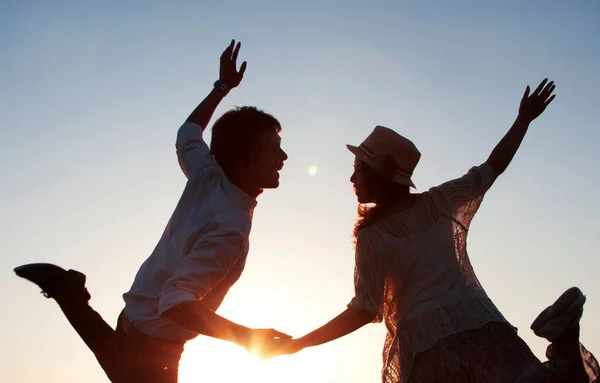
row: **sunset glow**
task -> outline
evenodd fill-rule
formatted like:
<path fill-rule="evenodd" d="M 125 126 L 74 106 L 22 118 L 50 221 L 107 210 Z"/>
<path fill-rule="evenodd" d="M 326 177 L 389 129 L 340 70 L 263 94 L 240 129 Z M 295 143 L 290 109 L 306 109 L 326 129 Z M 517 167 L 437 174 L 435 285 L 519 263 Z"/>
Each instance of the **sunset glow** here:
<path fill-rule="evenodd" d="M 515 119 L 525 85 L 537 85 L 545 76 L 554 79 L 560 92 L 550 108 L 532 124 L 513 162 L 488 193 L 469 230 L 468 250 L 475 272 L 490 297 L 539 359 L 544 359 L 547 342 L 528 329 L 534 318 L 566 289 L 578 285 L 587 296 L 580 339 L 589 350 L 600 356 L 600 239 L 599 170 L 600 115 L 598 111 L 600 2 L 517 1 L 393 2 L 302 1 L 297 3 L 232 1 L 228 2 L 77 2 L 4 1 L 0 6 L 0 89 L 1 222 L 0 263 L 3 317 L 0 329 L 4 383 L 105 383 L 109 380 L 54 301 L 41 297 L 38 287 L 15 276 L 12 268 L 27 262 L 49 262 L 86 273 L 91 305 L 113 326 L 123 307 L 122 293 L 128 291 L 141 264 L 154 249 L 186 185 L 175 152 L 176 131 L 219 78 L 219 56 L 230 39 L 243 42 L 239 59 L 249 61 L 243 82 L 222 101 L 211 122 L 233 106 L 254 105 L 277 117 L 282 126 L 281 145 L 289 157 L 280 173 L 280 188 L 261 193 L 254 213 L 246 268 L 216 313 L 249 328 L 275 328 L 297 338 L 319 327 L 343 311 L 354 295 L 354 254 L 352 230 L 357 217 L 357 201 L 350 181 L 354 159 L 345 144 L 357 145 L 378 125 L 386 126 L 411 139 L 423 154 L 413 176 L 418 193 L 464 174 L 471 166 L 482 164 Z M 370 324 L 344 338 L 291 355 L 264 361 L 235 344 L 202 336 L 187 343 L 180 367 L 180 383 L 380 383 L 385 325 Z M 210 142 L 210 126 L 203 137 Z"/>

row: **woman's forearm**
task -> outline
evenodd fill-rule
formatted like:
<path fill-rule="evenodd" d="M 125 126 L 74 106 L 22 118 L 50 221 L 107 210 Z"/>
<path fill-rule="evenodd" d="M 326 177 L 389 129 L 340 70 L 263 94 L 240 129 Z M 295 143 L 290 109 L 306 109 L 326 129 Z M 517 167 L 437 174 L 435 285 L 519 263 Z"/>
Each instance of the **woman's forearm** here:
<path fill-rule="evenodd" d="M 518 117 L 510 129 L 494 149 L 486 162 L 490 165 L 496 174 L 499 175 L 503 173 L 511 162 L 519 147 L 528 129 L 531 120 L 522 117 Z"/>
<path fill-rule="evenodd" d="M 302 345 L 302 347 L 310 347 L 326 343 L 342 337 L 353 332 L 367 324 L 372 322 L 375 317 L 375 313 L 364 310 L 353 308 L 349 308 L 326 324 L 321 327 L 302 337 L 298 340 Z"/>

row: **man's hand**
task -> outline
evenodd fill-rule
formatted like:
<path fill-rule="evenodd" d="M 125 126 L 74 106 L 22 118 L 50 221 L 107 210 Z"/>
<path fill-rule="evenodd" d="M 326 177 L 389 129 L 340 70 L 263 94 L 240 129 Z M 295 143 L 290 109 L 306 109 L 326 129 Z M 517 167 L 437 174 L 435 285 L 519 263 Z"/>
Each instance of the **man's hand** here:
<path fill-rule="evenodd" d="M 250 352 L 257 352 L 262 354 L 262 350 L 268 350 L 276 348 L 283 342 L 290 340 L 293 337 L 274 329 L 251 329 L 248 338 L 241 345 Z"/>
<path fill-rule="evenodd" d="M 555 88 L 554 81 L 547 83 L 548 79 L 544 79 L 539 85 L 534 92 L 530 96 L 530 87 L 527 86 L 519 108 L 519 116 L 529 122 L 530 122 L 537 118 L 545 109 L 555 97 L 555 95 L 551 95 Z"/>
<path fill-rule="evenodd" d="M 202 131 L 206 128 L 214 112 L 221 101 L 229 91 L 239 85 L 243 77 L 247 63 L 243 62 L 238 73 L 236 61 L 241 45 L 239 41 L 234 50 L 235 40 L 232 40 L 230 44 L 225 50 L 221 56 L 220 61 L 220 75 L 219 79 L 221 83 L 225 85 L 225 89 L 221 87 L 217 88 L 215 87 L 211 92 L 190 115 L 186 121 L 194 123 L 201 127 Z M 183 171 L 187 174 L 186 170 Z"/>
<path fill-rule="evenodd" d="M 246 60 L 242 64 L 238 73 L 236 62 L 241 45 L 239 41 L 236 46 L 235 40 L 232 40 L 229 46 L 225 50 L 221 56 L 220 63 L 220 80 L 228 87 L 232 89 L 238 86 L 242 80 L 247 64 Z"/>

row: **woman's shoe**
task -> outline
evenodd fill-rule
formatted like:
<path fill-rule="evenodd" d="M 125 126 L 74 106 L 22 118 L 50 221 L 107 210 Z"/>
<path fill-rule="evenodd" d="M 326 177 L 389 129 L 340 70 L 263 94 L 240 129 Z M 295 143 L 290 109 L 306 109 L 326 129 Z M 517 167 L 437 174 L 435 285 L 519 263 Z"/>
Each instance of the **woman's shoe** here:
<path fill-rule="evenodd" d="M 583 312 L 583 306 L 586 300 L 582 292 L 576 287 L 572 287 L 566 291 L 557 299 L 555 303 L 544 310 L 532 323 L 531 328 L 537 336 L 545 338 L 551 342 L 555 341 L 563 332 L 566 329 L 575 327 L 578 323 Z"/>

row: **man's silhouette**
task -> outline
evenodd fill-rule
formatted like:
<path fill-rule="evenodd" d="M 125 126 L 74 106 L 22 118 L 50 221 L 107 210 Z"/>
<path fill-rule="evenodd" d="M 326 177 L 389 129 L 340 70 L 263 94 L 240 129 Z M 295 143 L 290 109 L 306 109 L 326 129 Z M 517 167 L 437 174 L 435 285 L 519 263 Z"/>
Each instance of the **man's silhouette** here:
<path fill-rule="evenodd" d="M 125 306 L 114 331 L 88 304 L 90 296 L 85 287 L 85 274 L 49 264 L 28 264 L 14 269 L 18 275 L 39 285 L 47 297 L 55 299 L 74 328 L 93 352 L 112 382 L 176 382 L 178 365 L 185 342 L 200 334 L 233 342 L 248 349 L 252 347 L 274 347 L 279 341 L 291 337 L 272 329 L 253 329 L 231 322 L 215 313 L 230 288 L 239 278 L 244 268 L 249 246 L 249 235 L 257 196 L 265 189 L 278 188 L 279 173 L 287 156 L 280 146 L 280 124 L 274 117 L 253 107 L 240 107 L 227 112 L 214 123 L 210 151 L 202 136 L 217 106 L 227 93 L 240 84 L 247 66 L 244 61 L 238 72 L 236 63 L 240 45 L 232 41 L 221 57 L 219 79 L 210 93 L 191 114 L 178 131 L 176 145 L 179 163 L 188 180 L 181 197 L 154 251 L 141 266 L 129 291 L 124 294 Z"/>

